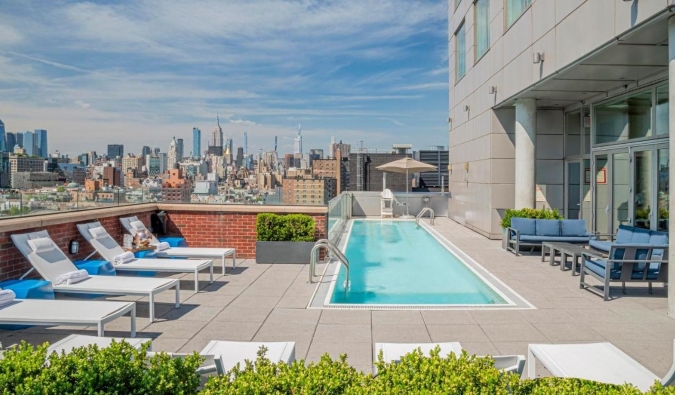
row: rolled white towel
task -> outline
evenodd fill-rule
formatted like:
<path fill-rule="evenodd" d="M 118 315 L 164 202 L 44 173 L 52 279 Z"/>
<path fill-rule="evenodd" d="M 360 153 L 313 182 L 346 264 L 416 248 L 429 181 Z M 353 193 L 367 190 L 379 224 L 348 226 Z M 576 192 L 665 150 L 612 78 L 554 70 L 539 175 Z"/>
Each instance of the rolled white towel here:
<path fill-rule="evenodd" d="M 0 293 L 0 307 L 4 306 L 11 303 L 15 301 L 16 297 L 14 291 L 10 290 L 1 290 Z"/>
<path fill-rule="evenodd" d="M 135 255 L 131 252 L 126 252 L 124 253 L 114 257 L 113 260 L 113 264 L 115 265 L 119 265 L 127 263 L 132 261 L 135 260 Z"/>
<path fill-rule="evenodd" d="M 81 268 L 80 270 L 69 272 L 58 276 L 55 281 L 53 285 L 64 285 L 62 284 L 70 285 L 81 282 L 90 277 L 87 271 Z"/>
<path fill-rule="evenodd" d="M 167 249 L 171 248 L 169 243 L 167 242 L 158 242 L 160 243 L 156 244 L 156 250 L 159 251 L 167 250 Z"/>

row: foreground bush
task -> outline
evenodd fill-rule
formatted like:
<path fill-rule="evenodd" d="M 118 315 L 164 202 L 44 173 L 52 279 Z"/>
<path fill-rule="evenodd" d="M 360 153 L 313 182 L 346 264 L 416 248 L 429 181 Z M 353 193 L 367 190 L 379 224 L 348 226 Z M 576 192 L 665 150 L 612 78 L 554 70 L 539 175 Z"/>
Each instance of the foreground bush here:
<path fill-rule="evenodd" d="M 54 353 L 47 355 L 47 344 L 35 348 L 23 341 L 18 347 L 6 350 L 0 364 L 0 390 L 2 394 L 196 394 L 200 383 L 200 377 L 195 373 L 202 360 L 197 354 L 181 359 L 172 359 L 166 354 L 158 354 L 148 360 L 146 352 L 149 342 L 141 350 L 137 350 L 126 342 L 114 343 L 109 347 L 103 349 L 93 346 L 79 348 L 66 355 Z"/>
<path fill-rule="evenodd" d="M 280 215 L 272 213 L 260 213 L 257 217 L 256 227 L 257 235 L 257 241 L 278 241 L 301 242 L 310 242 L 315 241 L 315 221 L 311 216 L 303 214 L 292 214 Z"/>
<path fill-rule="evenodd" d="M 449 357 L 440 354 L 438 347 L 426 357 L 419 350 L 405 356 L 397 365 L 380 360 L 377 364 L 378 376 L 362 373 L 348 365 L 346 355 L 341 355 L 340 360 L 332 360 L 327 354 L 318 362 L 305 366 L 304 361 L 297 361 L 290 365 L 272 363 L 264 358 L 265 350 L 260 351 L 257 360 L 235 368 L 223 376 L 210 378 L 200 392 L 200 378 L 194 373 L 202 361 L 196 354 L 183 359 L 171 359 L 167 354 L 159 354 L 148 360 L 145 347 L 139 351 L 126 343 L 116 343 L 102 350 L 92 346 L 78 349 L 67 355 L 47 354 L 47 344 L 36 348 L 23 343 L 16 348 L 6 351 L 0 363 L 0 394 L 177 394 L 190 395 L 199 393 L 204 395 L 253 394 L 488 394 L 528 395 L 575 394 L 639 395 L 640 391 L 629 385 L 611 385 L 576 379 L 548 378 L 532 380 L 522 380 L 514 374 L 504 374 L 495 369 L 493 359 L 471 356 L 465 354 Z M 675 394 L 675 388 L 656 385 L 647 393 L 658 395 Z"/>

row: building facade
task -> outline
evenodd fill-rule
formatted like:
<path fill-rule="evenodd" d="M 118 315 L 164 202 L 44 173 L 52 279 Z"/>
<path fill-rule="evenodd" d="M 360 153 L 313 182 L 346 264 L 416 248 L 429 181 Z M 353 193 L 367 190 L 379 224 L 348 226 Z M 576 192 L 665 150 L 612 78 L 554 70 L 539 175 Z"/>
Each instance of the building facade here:
<path fill-rule="evenodd" d="M 192 188 L 191 181 L 183 176 L 182 169 L 178 168 L 179 169 L 174 168 L 169 170 L 169 177 L 163 180 L 162 187 L 162 200 L 166 202 L 190 202 Z"/>
<path fill-rule="evenodd" d="M 449 99 L 450 185 L 449 214 L 452 219 L 488 237 L 501 238 L 500 221 L 506 208 L 549 207 L 560 209 L 566 217 L 585 219 L 589 230 L 613 234 L 620 224 L 663 230 L 668 228 L 670 161 L 669 124 L 675 124 L 675 109 L 670 110 L 669 90 L 675 89 L 675 75 L 667 70 L 675 57 L 675 24 L 673 2 L 664 0 L 625 1 L 621 0 L 459 0 L 450 2 L 449 35 Z"/>
<path fill-rule="evenodd" d="M 287 205 L 326 205 L 332 198 L 336 196 L 336 189 L 337 183 L 335 179 L 329 178 L 320 179 L 314 178 L 284 178 L 282 189 L 282 204 Z"/>
<path fill-rule="evenodd" d="M 117 157 L 123 158 L 124 154 L 124 146 L 120 144 L 109 144 L 107 147 L 107 155 L 109 159 L 114 159 Z"/>
<path fill-rule="evenodd" d="M 396 192 L 401 192 L 406 191 L 406 175 L 403 173 L 386 173 L 377 169 L 377 167 L 393 161 L 407 157 L 412 157 L 408 154 L 383 153 L 368 152 L 352 153 L 349 156 L 348 190 L 353 191 L 383 191 L 384 179 L 386 176 L 386 188 Z M 408 181 L 408 190 L 412 184 Z M 408 174 L 411 179 L 413 174 Z"/>
<path fill-rule="evenodd" d="M 58 173 L 50 172 L 17 172 L 11 175 L 11 187 L 15 189 L 20 189 L 24 190 L 31 189 L 37 189 L 50 187 L 54 187 L 63 183 L 63 181 Z"/>
<path fill-rule="evenodd" d="M 201 131 L 198 127 L 193 127 L 193 137 L 192 154 L 191 154 L 193 158 L 198 158 L 202 156 L 201 147 Z"/>
<path fill-rule="evenodd" d="M 5 124 L 0 119 L 0 153 L 13 151 L 13 144 L 11 148 L 8 147 L 7 140 L 5 132 Z"/>
<path fill-rule="evenodd" d="M 47 130 L 41 129 L 37 129 L 34 131 L 36 147 L 36 152 L 35 156 L 40 156 L 38 157 L 46 158 L 49 156 Z"/>
<path fill-rule="evenodd" d="M 348 162 L 337 158 L 330 159 L 315 159 L 312 163 L 312 175 L 316 178 L 330 178 L 335 179 L 336 185 L 336 193 L 339 194 L 345 191 L 348 185 Z"/>
<path fill-rule="evenodd" d="M 46 167 L 46 163 L 44 159 L 25 156 L 11 155 L 9 157 L 10 174 L 18 172 L 40 172 L 47 171 Z"/>

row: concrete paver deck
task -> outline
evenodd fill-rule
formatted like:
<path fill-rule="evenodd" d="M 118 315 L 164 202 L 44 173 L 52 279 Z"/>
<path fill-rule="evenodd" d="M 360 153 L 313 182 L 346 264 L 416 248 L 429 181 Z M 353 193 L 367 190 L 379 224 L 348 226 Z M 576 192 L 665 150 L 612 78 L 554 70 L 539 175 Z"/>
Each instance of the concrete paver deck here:
<path fill-rule="evenodd" d="M 315 310 L 305 308 L 317 283 L 307 285 L 308 267 L 301 265 L 262 265 L 250 260 L 240 260 L 236 269 L 228 269 L 227 275 L 217 277 L 212 285 L 205 284 L 200 293 L 192 295 L 189 275 L 171 275 L 186 280 L 181 284 L 183 305 L 178 311 L 172 308 L 169 298 L 156 309 L 161 315 L 159 321 L 151 324 L 147 321 L 147 301 L 138 300 L 138 337 L 152 337 L 154 351 L 190 352 L 201 350 L 209 340 L 265 341 L 296 341 L 296 358 L 306 358 L 308 362 L 317 361 L 324 352 L 336 357 L 341 353 L 347 353 L 349 362 L 358 369 L 371 371 L 373 342 L 400 342 L 459 341 L 470 354 L 527 354 L 527 343 L 569 343 L 610 341 L 658 375 L 665 375 L 672 362 L 675 321 L 666 316 L 666 288 L 655 284 L 653 296 L 647 293 L 646 286 L 629 286 L 625 296 L 617 285 L 612 290 L 613 301 L 604 302 L 600 297 L 579 288 L 579 278 L 541 261 L 537 253 L 517 257 L 501 249 L 501 242 L 489 240 L 446 218 L 437 218 L 433 228 L 535 306 L 536 310 L 488 311 L 417 311 Z M 72 333 L 95 334 L 95 328 L 35 327 L 17 331 L 0 331 L 0 340 L 5 347 L 23 339 L 33 343 L 54 342 Z M 128 336 L 128 318 L 122 318 L 106 326 L 107 336 Z M 138 299 L 119 297 L 110 299 L 134 300 Z M 324 272 L 321 266 L 316 273 Z M 543 368 L 536 371 L 546 374 Z"/>

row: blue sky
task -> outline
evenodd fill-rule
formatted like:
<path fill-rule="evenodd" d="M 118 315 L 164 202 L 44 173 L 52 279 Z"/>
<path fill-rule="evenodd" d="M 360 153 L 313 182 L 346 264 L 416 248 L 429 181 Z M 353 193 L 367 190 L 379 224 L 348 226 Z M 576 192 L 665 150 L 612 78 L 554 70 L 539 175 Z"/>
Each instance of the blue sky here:
<path fill-rule="evenodd" d="M 416 149 L 434 145 L 447 145 L 448 78 L 447 67 L 447 2 L 443 0 L 252 0 L 135 0 L 104 2 L 81 2 L 62 0 L 3 0 L 0 9 L 0 117 L 10 132 L 43 128 L 49 130 L 50 149 L 74 155 L 92 149 L 103 153 L 108 143 L 124 143 L 126 152 L 138 152 L 143 145 L 159 146 L 165 152 L 173 135 L 183 138 L 191 148 L 192 126 L 201 128 L 204 148 L 215 124 L 215 115 L 218 111 L 225 134 L 235 140 L 235 146 L 242 144 L 243 131 L 249 132 L 249 152 L 272 149 L 275 135 L 279 136 L 280 152 L 290 151 L 298 123 L 303 125 L 304 148 L 327 148 L 331 135 L 353 144 L 362 139 L 366 147 L 390 147 L 392 143 L 412 143 Z"/>

